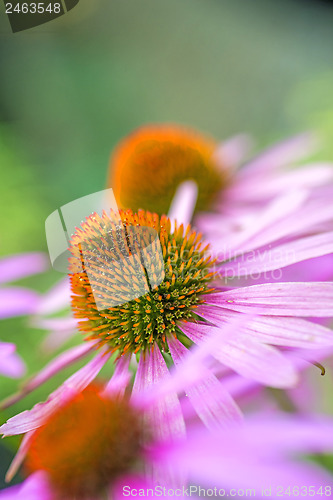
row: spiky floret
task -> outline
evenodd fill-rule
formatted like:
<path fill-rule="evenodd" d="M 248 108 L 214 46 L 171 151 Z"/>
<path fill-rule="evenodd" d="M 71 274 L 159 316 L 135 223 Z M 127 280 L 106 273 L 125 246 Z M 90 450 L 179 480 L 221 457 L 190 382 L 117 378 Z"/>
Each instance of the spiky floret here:
<path fill-rule="evenodd" d="M 70 401 L 61 406 L 48 418 L 43 426 L 36 430 L 30 442 L 26 462 L 26 467 L 30 472 L 39 471 L 46 471 L 56 499 L 72 498 L 83 499 L 91 499 L 104 494 L 110 483 L 139 464 L 142 458 L 143 440 L 143 420 L 140 414 L 133 409 L 126 399 L 112 398 L 101 395 L 99 387 L 94 385 L 88 388 Z"/>
<path fill-rule="evenodd" d="M 109 181 L 109 187 L 113 188 L 117 200 L 123 207 L 130 208 L 136 211 L 140 209 L 150 210 L 160 214 L 168 213 L 171 201 L 179 184 L 187 180 L 194 180 L 198 186 L 198 197 L 196 210 L 209 209 L 218 191 L 227 183 L 227 172 L 217 166 L 214 154 L 216 143 L 212 140 L 192 130 L 175 125 L 148 125 L 140 128 L 121 141 L 111 159 Z"/>
<path fill-rule="evenodd" d="M 112 352 L 116 351 L 120 355 L 129 352 L 145 351 L 157 343 L 161 350 L 168 351 L 167 340 L 169 335 L 178 336 L 177 323 L 182 320 L 194 321 L 196 307 L 204 301 L 204 295 L 212 290 L 209 286 L 214 274 L 211 270 L 212 260 L 207 254 L 208 246 L 204 246 L 200 235 L 188 226 L 185 231 L 183 226 L 177 227 L 172 233 L 170 221 L 167 217 L 142 211 L 136 214 L 129 210 L 120 212 L 120 221 L 113 212 L 101 216 L 94 214 L 86 219 L 73 237 L 71 250 L 73 255 L 70 263 L 72 295 L 72 307 L 75 317 L 84 320 L 79 323 L 80 330 L 87 334 L 87 340 L 98 340 L 98 346 L 107 345 Z"/>

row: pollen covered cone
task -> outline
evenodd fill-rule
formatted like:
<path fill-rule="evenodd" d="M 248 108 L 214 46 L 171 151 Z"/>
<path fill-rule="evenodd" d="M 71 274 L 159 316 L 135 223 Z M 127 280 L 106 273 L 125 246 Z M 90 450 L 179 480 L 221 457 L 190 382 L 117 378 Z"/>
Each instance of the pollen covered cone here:
<path fill-rule="evenodd" d="M 46 471 L 56 499 L 74 499 L 97 498 L 119 476 L 137 466 L 142 453 L 142 421 L 141 416 L 133 410 L 126 399 L 104 397 L 99 393 L 100 388 L 94 385 L 89 387 L 55 412 L 33 435 L 26 461 L 26 466 L 29 472 L 38 471 Z"/>
<path fill-rule="evenodd" d="M 219 190 L 226 182 L 227 176 L 217 165 L 213 155 L 217 145 L 214 141 L 194 131 L 177 126 L 169 125 L 150 125 L 138 129 L 120 142 L 111 159 L 108 186 L 112 188 L 118 203 L 123 207 L 135 210 L 144 209 L 156 212 L 160 215 L 167 214 L 173 197 L 179 184 L 187 180 L 194 180 L 198 186 L 198 197 L 196 210 L 208 209 L 214 200 L 215 196 Z"/>
<path fill-rule="evenodd" d="M 125 353 L 150 350 L 157 343 L 160 349 L 167 351 L 167 336 L 178 334 L 177 323 L 182 320 L 196 320 L 195 308 L 204 302 L 205 294 L 211 291 L 209 286 L 214 274 L 211 270 L 212 261 L 207 252 L 208 248 L 201 240 L 201 235 L 192 230 L 189 225 L 185 230 L 182 225 L 171 232 L 170 220 L 165 216 L 160 216 L 142 210 L 136 215 L 130 210 L 122 211 L 118 214 L 104 212 L 101 216 L 94 214 L 87 218 L 72 238 L 70 266 L 72 295 L 72 307 L 75 317 L 81 319 L 78 326 L 86 335 L 86 339 L 98 341 L 96 346 L 106 346 L 120 356 Z"/>

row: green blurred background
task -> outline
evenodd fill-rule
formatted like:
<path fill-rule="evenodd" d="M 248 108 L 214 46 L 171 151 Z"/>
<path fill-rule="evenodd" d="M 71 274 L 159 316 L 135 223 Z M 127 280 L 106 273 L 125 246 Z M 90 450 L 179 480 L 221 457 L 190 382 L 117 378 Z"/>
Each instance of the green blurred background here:
<path fill-rule="evenodd" d="M 80 0 L 78 6 L 64 16 L 40 27 L 13 34 L 1 2 L 0 13 L 0 66 L 1 70 L 0 123 L 0 255 L 24 251 L 45 249 L 44 220 L 54 209 L 70 201 L 104 188 L 110 153 L 119 139 L 136 127 L 149 122 L 175 122 L 191 125 L 222 140 L 234 134 L 247 132 L 253 135 L 258 149 L 273 141 L 303 130 L 315 129 L 323 136 L 322 158 L 333 161 L 333 4 L 329 2 L 302 0 Z M 35 349 L 44 333 L 27 327 L 27 319 L 21 318 L 0 322 L 0 339 L 17 342 L 19 351 L 27 362 L 30 375 L 44 365 L 49 358 Z M 45 397 L 66 375 L 62 375 L 0 416 L 1 420 Z M 51 271 L 47 276 L 31 278 L 22 283 L 43 291 L 61 275 Z M 0 377 L 0 396 L 7 396 L 17 388 L 17 382 Z M 6 468 L 11 451 L 3 449 L 2 468 Z M 7 447 L 15 446 L 17 440 L 7 440 Z"/>

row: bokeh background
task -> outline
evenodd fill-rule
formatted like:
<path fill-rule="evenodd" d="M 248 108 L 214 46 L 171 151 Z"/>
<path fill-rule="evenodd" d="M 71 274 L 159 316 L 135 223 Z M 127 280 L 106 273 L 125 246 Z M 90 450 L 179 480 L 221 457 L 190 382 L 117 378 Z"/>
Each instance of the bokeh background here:
<path fill-rule="evenodd" d="M 319 157 L 333 161 L 333 2 L 316 0 L 80 0 L 79 5 L 63 17 L 36 28 L 13 34 L 4 12 L 4 4 L 0 3 L 0 256 L 29 250 L 46 250 L 44 223 L 50 213 L 63 204 L 104 188 L 110 153 L 118 140 L 136 127 L 148 122 L 177 122 L 197 128 L 222 140 L 240 132 L 253 134 L 256 149 L 300 131 L 312 129 L 320 132 L 323 142 Z M 46 333 L 29 327 L 26 317 L 0 322 L 0 339 L 17 343 L 19 352 L 28 364 L 28 374 L 34 373 L 50 359 L 37 346 Z M 1 415 L 1 421 L 41 400 L 70 373 L 66 372 Z M 53 270 L 45 275 L 27 279 L 19 283 L 44 291 L 61 276 Z M 18 440 L 9 438 L 0 447 L 0 484 Z M 0 376 L 0 399 L 17 390 L 19 383 Z"/>

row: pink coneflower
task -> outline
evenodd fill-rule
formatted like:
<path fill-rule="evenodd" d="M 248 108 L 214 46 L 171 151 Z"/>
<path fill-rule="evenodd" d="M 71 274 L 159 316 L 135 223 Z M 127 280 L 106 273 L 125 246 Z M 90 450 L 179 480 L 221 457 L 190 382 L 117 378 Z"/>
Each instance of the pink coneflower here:
<path fill-rule="evenodd" d="M 302 238 L 297 247 L 281 247 L 284 257 L 289 253 L 289 260 L 275 268 L 267 265 L 259 267 L 255 279 L 257 283 L 275 280 L 295 281 L 301 274 L 302 280 L 309 279 L 313 281 L 331 280 L 333 276 L 333 259 L 323 258 L 322 243 L 325 238 L 327 244 L 332 243 L 332 230 L 333 210 L 331 201 L 333 193 L 333 165 L 326 163 L 316 163 L 291 168 L 296 163 L 314 150 L 314 138 L 309 134 L 304 134 L 274 146 L 239 168 L 247 141 L 245 137 L 240 136 L 221 144 L 193 130 L 173 124 L 145 125 L 121 141 L 111 158 L 109 178 L 109 186 L 113 188 L 118 202 L 126 208 L 151 210 L 159 214 L 172 212 L 172 201 L 179 186 L 184 182 L 192 180 L 197 193 L 194 209 L 196 213 L 195 224 L 211 244 L 212 251 L 225 261 L 241 253 L 256 251 L 265 246 L 292 242 L 295 237 Z M 302 239 L 319 233 L 328 232 L 320 239 Z M 303 255 L 298 261 L 290 258 L 296 252 Z M 298 262 L 311 259 L 306 265 Z M 256 255 L 256 265 L 262 256 Z M 254 269 L 249 272 L 254 280 Z M 233 277 L 239 276 L 229 269 Z M 305 255 L 311 245 L 310 254 Z"/>
<path fill-rule="evenodd" d="M 245 422 L 230 421 L 226 430 L 216 427 L 210 432 L 193 420 L 193 409 L 186 417 L 187 438 L 184 433 L 184 422 L 175 393 L 182 394 L 185 387 L 194 391 L 205 380 L 209 353 L 206 345 L 192 349 L 186 354 L 181 365 L 170 374 L 166 369 L 162 374 L 158 349 L 152 353 L 152 364 L 144 363 L 141 367 L 152 380 L 156 369 L 160 374 L 160 381 L 143 390 L 136 386 L 130 396 L 129 354 L 122 357 L 111 380 L 104 386 L 90 384 L 102 364 L 102 353 L 65 382 L 52 396 L 49 401 L 24 414 L 14 426 L 6 424 L 5 435 L 27 433 L 7 476 L 8 481 L 23 461 L 29 476 L 22 485 L 16 486 L 0 493 L 1 500 L 14 500 L 21 497 L 27 500 L 71 500 L 75 498 L 95 500 L 124 498 L 130 494 L 170 497 L 173 490 L 177 490 L 177 496 L 186 497 L 192 483 L 205 488 L 232 489 L 255 488 L 259 497 L 262 489 L 273 488 L 273 497 L 277 487 L 311 489 L 311 496 L 320 497 L 320 486 L 326 494 L 332 483 L 332 477 L 314 464 L 295 459 L 295 455 L 328 452 L 333 448 L 332 419 L 314 418 L 305 420 L 298 417 L 291 418 L 279 413 L 263 416 L 253 416 Z M 212 335 L 208 341 L 211 350 L 219 344 L 219 337 Z M 216 397 L 214 385 L 208 385 L 207 392 L 212 401 Z M 232 334 L 236 326 L 242 327 L 244 322 L 227 326 L 226 333 Z M 191 489 L 191 496 L 200 496 L 197 491 Z M 187 399 L 181 396 L 180 403 Z"/>
<path fill-rule="evenodd" d="M 21 287 L 6 285 L 9 283 L 23 278 L 30 275 L 44 271 L 47 267 L 47 260 L 46 256 L 40 253 L 26 253 L 0 259 L 0 319 L 4 319 L 17 316 L 32 314 L 36 311 L 36 308 L 39 301 L 38 294 L 31 290 Z M 25 371 L 25 367 L 23 362 L 16 353 L 16 348 L 14 344 L 0 341 L 0 374 L 16 378 L 21 377 Z"/>
<path fill-rule="evenodd" d="M 87 342 L 62 354 L 26 385 L 14 401 L 35 388 L 61 369 L 99 348 L 105 349 L 108 355 L 101 358 L 100 363 L 105 364 L 112 353 L 117 355 L 116 364 L 126 355 L 137 356 L 139 363 L 136 384 L 141 388 L 157 381 L 167 368 L 165 358 L 179 363 L 192 343 L 203 343 L 213 332 L 221 336 L 219 345 L 212 354 L 219 362 L 242 375 L 269 386 L 288 387 L 296 384 L 297 376 L 293 361 L 271 345 L 312 350 L 315 358 L 315 350 L 333 345 L 332 331 L 302 317 L 331 317 L 333 300 L 332 283 L 275 283 L 235 289 L 220 289 L 215 274 L 224 266 L 211 259 L 200 235 L 189 226 L 185 229 L 166 217 L 142 211 L 136 214 L 129 210 L 119 212 L 123 226 L 121 232 L 112 212 L 89 216 L 73 237 L 73 258 L 71 264 L 72 308 Z M 239 414 L 237 407 L 212 372 L 206 381 L 188 395 L 201 418 L 209 425 L 217 419 L 234 418 Z M 156 286 L 141 279 L 145 270 L 137 254 L 133 255 L 129 252 L 127 261 L 117 249 L 128 240 L 123 236 L 131 234 L 131 229 L 146 228 L 156 231 L 162 250 L 162 257 L 151 263 L 149 274 L 156 277 L 164 272 L 164 279 Z M 175 198 L 172 211 L 179 213 L 181 220 L 189 219 L 189 207 L 196 205 L 190 185 L 181 187 L 184 196 Z M 226 325 L 244 311 L 255 315 L 243 329 L 227 334 Z M 85 241 L 91 249 L 90 271 L 82 266 L 82 247 L 79 242 Z M 213 401 L 207 393 L 208 386 L 214 386 L 216 396 Z M 322 253 L 330 251 L 330 247 L 322 242 Z M 134 291 L 138 292 L 135 299 L 125 301 Z M 135 269 L 141 270 L 141 278 L 137 275 Z M 311 257 L 311 248 L 307 254 L 303 258 Z"/>
<path fill-rule="evenodd" d="M 163 427 L 170 427 L 169 415 L 160 420 L 158 429 L 153 421 L 146 418 L 152 407 L 160 404 L 158 392 L 144 394 L 140 405 L 140 393 L 131 398 L 125 396 L 126 380 L 118 374 L 118 379 L 112 380 L 105 389 L 92 385 L 79 394 L 72 392 L 67 400 L 60 403 L 52 415 L 45 417 L 39 428 L 26 437 L 24 443 L 25 469 L 30 475 L 22 484 L 1 492 L 0 500 L 14 500 L 23 498 L 27 500 L 71 500 L 75 498 L 94 500 L 125 498 L 129 496 L 167 497 L 174 496 L 184 498 L 189 495 L 194 497 L 217 494 L 221 496 L 244 496 L 244 490 L 251 490 L 251 496 L 261 497 L 264 489 L 267 496 L 276 496 L 283 492 L 315 497 L 330 496 L 333 480 L 331 475 L 312 462 L 294 458 L 303 454 L 331 452 L 333 447 L 333 421 L 327 418 L 302 419 L 277 413 L 274 417 L 254 416 L 244 423 L 230 425 L 227 430 L 216 430 L 212 433 L 197 425 L 188 425 L 186 440 L 181 434 L 171 439 L 168 434 L 163 434 Z"/>

